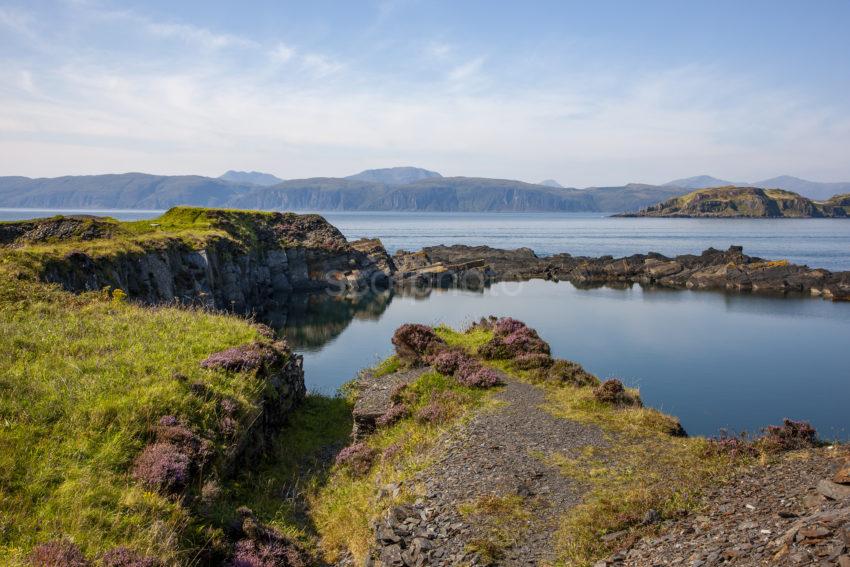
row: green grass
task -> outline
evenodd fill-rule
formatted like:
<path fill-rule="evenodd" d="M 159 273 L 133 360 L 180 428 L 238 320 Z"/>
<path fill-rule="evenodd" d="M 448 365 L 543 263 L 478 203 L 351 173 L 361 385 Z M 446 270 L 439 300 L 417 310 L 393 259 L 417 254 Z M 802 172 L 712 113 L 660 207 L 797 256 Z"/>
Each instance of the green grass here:
<path fill-rule="evenodd" d="M 2 250 L 2 262 L 31 277 L 38 274 L 48 261 L 61 259 L 72 252 L 84 253 L 95 259 L 112 257 L 128 254 L 138 254 L 179 244 L 198 249 L 215 239 L 225 239 L 247 249 L 258 243 L 258 232 L 279 213 L 187 207 L 174 207 L 156 219 L 124 222 L 111 219 L 100 219 L 89 221 L 110 224 L 108 237 L 89 240 L 71 239 L 51 239 L 21 247 Z M 299 216 L 292 213 L 283 213 L 284 218 L 295 218 Z M 289 243 L 281 240 L 280 245 L 298 245 L 294 242 Z"/>
<path fill-rule="evenodd" d="M 379 456 L 369 473 L 364 476 L 355 476 L 346 467 L 334 467 L 325 482 L 318 486 L 309 497 L 310 516 L 315 526 L 326 561 L 334 562 L 347 550 L 358 560 L 366 554 L 373 539 L 371 522 L 392 506 L 412 500 L 415 494 L 403 491 L 395 495 L 390 492 L 376 498 L 376 491 L 383 486 L 396 484 L 410 479 L 430 464 L 429 451 L 441 434 L 466 417 L 473 408 L 484 406 L 489 400 L 486 392 L 461 386 L 452 379 L 435 372 L 427 372 L 411 385 L 407 394 L 414 412 L 429 402 L 433 393 L 453 392 L 451 413 L 454 417 L 449 422 L 441 424 L 420 423 L 413 417 L 407 418 L 388 428 L 380 429 L 365 441 Z"/>
<path fill-rule="evenodd" d="M 0 268 L 0 349 L 7 355 L 0 359 L 0 555 L 11 565 L 18 565 L 36 543 L 61 536 L 69 537 L 91 556 L 119 544 L 175 562 L 202 545 L 209 536 L 179 503 L 139 487 L 127 474 L 137 453 L 148 441 L 150 426 L 166 413 L 179 416 L 200 433 L 216 429 L 218 399 L 225 396 L 238 400 L 244 416 L 254 411 L 264 385 L 255 377 L 202 370 L 198 363 L 211 353 L 260 338 L 257 330 L 244 320 L 199 311 L 171 308 L 145 308 L 113 299 L 105 292 L 73 296 L 50 286 L 17 280 Z M 207 386 L 204 394 L 193 394 L 190 385 L 196 382 Z"/>
<path fill-rule="evenodd" d="M 295 410 L 288 423 L 276 436 L 270 451 L 258 462 L 251 464 L 226 484 L 212 514 L 217 524 L 224 525 L 232 516 L 238 506 L 248 506 L 260 521 L 300 541 L 304 547 L 315 551 L 318 535 L 304 506 L 307 495 L 317 492 L 328 479 L 328 451 L 346 445 L 352 429 L 351 403 L 343 397 L 329 397 L 318 395 L 309 395 L 301 406 Z"/>
<path fill-rule="evenodd" d="M 496 562 L 502 557 L 506 549 L 513 546 L 519 542 L 524 534 L 524 525 L 532 514 L 527 508 L 525 500 L 516 493 L 506 495 L 486 495 L 458 505 L 458 511 L 467 522 L 477 526 L 483 531 L 484 535 L 473 539 L 467 546 L 467 550 L 479 554 L 484 565 L 488 565 Z"/>
<path fill-rule="evenodd" d="M 674 517 L 683 511 L 694 511 L 702 505 L 702 497 L 707 489 L 728 479 L 747 463 L 747 459 L 733 459 L 727 455 L 709 450 L 708 441 L 703 438 L 674 437 L 669 434 L 678 424 L 676 419 L 650 408 L 634 407 L 618 408 L 595 401 L 591 387 L 578 388 L 563 386 L 548 389 L 546 410 L 558 417 L 598 426 L 604 431 L 606 447 L 585 447 L 579 456 L 553 455 L 532 455 L 557 466 L 586 490 L 582 503 L 571 510 L 564 518 L 555 539 L 561 563 L 570 566 L 591 565 L 620 547 L 630 538 L 635 539 L 652 532 L 656 526 L 640 526 L 645 514 L 653 508 L 664 517 Z M 604 535 L 622 531 L 621 536 L 607 542 L 600 538 Z"/>
<path fill-rule="evenodd" d="M 382 361 L 371 370 L 372 375 L 376 378 L 388 375 L 396 372 L 402 368 L 403 364 L 400 358 L 395 355 L 392 355 Z"/>
<path fill-rule="evenodd" d="M 442 325 L 435 328 L 436 334 L 446 342 L 449 346 L 461 348 L 472 354 L 476 352 L 479 347 L 483 345 L 493 337 L 492 331 L 487 330 L 480 327 L 474 327 L 464 332 L 458 331 L 446 326 Z"/>

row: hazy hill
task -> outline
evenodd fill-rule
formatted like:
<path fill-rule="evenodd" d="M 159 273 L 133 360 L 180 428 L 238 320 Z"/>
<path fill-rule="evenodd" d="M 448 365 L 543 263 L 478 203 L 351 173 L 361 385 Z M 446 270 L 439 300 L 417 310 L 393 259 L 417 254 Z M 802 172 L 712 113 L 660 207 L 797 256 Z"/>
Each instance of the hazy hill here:
<path fill-rule="evenodd" d="M 830 183 L 822 182 L 814 182 L 787 175 L 785 175 L 753 183 L 753 186 L 767 188 L 777 188 L 795 192 L 814 200 L 826 200 L 835 195 L 846 193 L 850 193 L 850 182 L 834 182 Z"/>
<path fill-rule="evenodd" d="M 161 176 L 138 173 L 72 176 L 53 178 L 0 177 L 0 206 L 6 207 L 119 209 L 124 208 L 147 209 L 164 209 L 181 204 L 201 204 L 207 206 L 227 206 L 236 195 L 254 186 L 199 176 Z"/>
<path fill-rule="evenodd" d="M 178 205 L 211 206 L 262 209 L 326 211 L 351 210 L 457 211 L 474 212 L 499 211 L 554 211 L 617 212 L 634 210 L 656 203 L 684 190 L 675 188 L 633 184 L 622 187 L 591 188 L 586 190 L 550 187 L 510 180 L 464 177 L 443 178 L 428 171 L 428 177 L 401 185 L 351 178 L 319 178 L 288 180 L 269 186 L 196 176 L 160 176 L 137 173 L 36 179 L 21 177 L 0 177 L 0 206 L 65 209 L 76 208 L 106 209 L 115 208 L 163 209 Z"/>
<path fill-rule="evenodd" d="M 608 212 L 632 212 L 667 199 L 684 194 L 688 190 L 678 187 L 671 187 L 632 183 L 625 186 L 599 187 L 590 188 L 584 191 L 592 196 L 597 211 Z"/>
<path fill-rule="evenodd" d="M 248 172 L 242 171 L 229 170 L 218 178 L 223 180 L 243 184 L 250 184 L 262 186 L 269 186 L 277 184 L 283 181 L 283 180 L 271 174 L 261 172 L 253 171 Z"/>
<path fill-rule="evenodd" d="M 439 173 L 421 168 L 413 167 L 392 167 L 394 168 L 373 169 L 364 171 L 354 175 L 348 176 L 345 179 L 370 182 L 391 185 L 402 185 L 411 183 L 426 179 L 437 178 L 443 177 Z"/>
<path fill-rule="evenodd" d="M 679 187 L 687 189 L 700 189 L 735 185 L 734 183 L 707 175 L 700 175 L 692 177 L 674 180 L 664 184 L 664 186 L 668 186 Z"/>
<path fill-rule="evenodd" d="M 563 188 L 563 186 L 557 181 L 553 179 L 545 179 L 547 180 L 540 181 L 538 184 L 543 186 L 559 188 Z"/>
<path fill-rule="evenodd" d="M 730 186 L 697 190 L 682 196 L 676 197 L 626 216 L 674 217 L 750 217 L 779 218 L 846 217 L 850 208 L 843 205 L 844 201 L 841 196 L 837 196 L 828 204 L 817 203 L 796 193 L 779 189 L 766 189 L 754 187 L 739 187 Z"/>
<path fill-rule="evenodd" d="M 748 186 L 769 189 L 780 189 L 797 193 L 805 197 L 815 200 L 825 200 L 835 195 L 850 192 L 850 182 L 815 182 L 791 176 L 784 175 L 754 182 L 732 182 L 706 175 L 674 180 L 663 185 L 668 186 L 679 187 L 687 189 L 700 189 L 730 186 Z"/>

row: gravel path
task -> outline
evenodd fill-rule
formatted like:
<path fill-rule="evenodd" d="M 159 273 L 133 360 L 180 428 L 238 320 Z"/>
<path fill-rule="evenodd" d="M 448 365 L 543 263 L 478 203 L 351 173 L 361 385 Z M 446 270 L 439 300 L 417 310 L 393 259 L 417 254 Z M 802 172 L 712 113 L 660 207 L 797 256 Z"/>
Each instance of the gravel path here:
<path fill-rule="evenodd" d="M 542 565 L 555 558 L 553 538 L 563 514 L 581 500 L 578 487 L 555 467 L 545 464 L 538 456 L 557 453 L 572 456 L 588 445 L 601 447 L 606 445 L 601 431 L 596 427 L 556 418 L 539 407 L 545 402 L 545 392 L 540 388 L 503 376 L 507 386 L 494 397 L 505 403 L 495 408 L 479 412 L 467 424 L 445 436 L 433 450 L 437 460 L 413 482 L 426 494 L 413 505 L 395 508 L 375 530 L 380 558 L 373 565 L 474 565 L 484 563 L 482 556 L 469 550 L 472 543 L 499 540 L 495 565 Z M 508 497 L 525 512 L 501 521 L 478 513 L 463 515 L 458 509 L 459 504 L 478 501 L 491 495 L 501 498 Z"/>

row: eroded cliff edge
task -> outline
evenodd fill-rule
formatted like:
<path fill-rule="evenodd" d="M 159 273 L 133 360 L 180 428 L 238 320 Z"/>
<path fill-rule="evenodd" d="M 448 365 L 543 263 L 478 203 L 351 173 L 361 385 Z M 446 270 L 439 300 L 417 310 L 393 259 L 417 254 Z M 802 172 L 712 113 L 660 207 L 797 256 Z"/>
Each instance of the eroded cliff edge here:
<path fill-rule="evenodd" d="M 340 290 L 387 286 L 395 267 L 379 241 L 366 240 L 349 243 L 339 231 L 318 215 L 219 210 L 178 207 L 153 220 L 124 223 L 98 217 L 61 217 L 0 225 L 0 243 L 11 254 L 18 253 L 17 264 L 30 268 L 41 281 L 60 284 L 65 290 L 77 292 L 110 288 L 122 290 L 133 298 L 147 303 L 180 302 L 244 311 L 273 303 L 275 295 L 332 288 Z"/>

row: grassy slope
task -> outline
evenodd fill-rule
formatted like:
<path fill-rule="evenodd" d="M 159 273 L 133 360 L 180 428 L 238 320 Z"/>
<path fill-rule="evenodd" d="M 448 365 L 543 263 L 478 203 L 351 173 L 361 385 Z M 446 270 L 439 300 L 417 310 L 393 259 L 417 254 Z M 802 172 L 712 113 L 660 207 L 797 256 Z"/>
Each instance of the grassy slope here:
<path fill-rule="evenodd" d="M 563 473 L 576 479 L 587 490 L 584 502 L 563 518 L 561 530 L 553 535 L 559 554 L 559 565 L 589 565 L 608 554 L 627 537 L 636 537 L 652 530 L 653 526 L 639 526 L 645 513 L 652 508 L 667 516 L 697 508 L 704 491 L 734 473 L 744 462 L 708 451 L 706 439 L 669 436 L 677 421 L 651 408 L 617 408 L 595 401 L 592 387 L 540 384 L 547 392 L 547 410 L 557 417 L 597 425 L 603 428 L 610 446 L 601 454 L 589 448 L 579 458 L 571 459 L 564 455 L 529 455 L 560 467 Z M 391 459 L 380 458 L 366 477 L 353 476 L 344 469 L 333 467 L 328 481 L 311 492 L 311 514 L 327 559 L 335 559 L 346 549 L 359 558 L 366 552 L 373 536 L 369 523 L 392 505 L 414 499 L 414 494 L 374 496 L 380 487 L 411 477 L 428 466 L 427 451 L 447 428 L 421 424 L 410 417 L 370 438 L 367 442 L 379 452 L 396 443 L 403 449 Z M 524 510 L 514 495 L 500 495 L 478 502 L 461 504 L 461 512 L 492 528 L 494 533 L 510 543 L 510 525 L 534 510 Z M 450 345 L 461 346 L 473 353 L 493 335 L 479 328 L 466 334 L 439 327 L 438 332 Z M 483 407 L 495 408 L 490 392 L 468 391 L 469 399 L 459 410 L 455 425 Z M 422 378 L 416 388 L 458 388 L 453 381 L 431 372 Z M 533 372 L 516 370 L 507 360 L 490 363 L 520 380 L 533 380 Z M 390 359 L 378 367 L 388 372 L 396 369 L 397 361 Z M 624 530 L 617 539 L 602 541 L 600 536 Z"/>
<path fill-rule="evenodd" d="M 0 268 L 0 348 L 7 355 L 0 359 L 0 555 L 17 565 L 36 542 L 67 535 L 92 556 L 119 543 L 170 560 L 202 544 L 207 535 L 196 532 L 185 510 L 173 501 L 135 485 L 126 471 L 147 440 L 149 427 L 163 414 L 176 414 L 202 433 L 218 420 L 216 398 L 227 396 L 237 399 L 246 413 L 256 404 L 262 385 L 254 378 L 202 370 L 198 363 L 211 353 L 259 338 L 257 330 L 245 321 L 231 317 L 172 308 L 148 309 L 113 300 L 104 293 L 74 296 L 43 285 L 17 281 Z M 207 386 L 206 395 L 193 394 L 189 386 L 197 381 Z"/>

